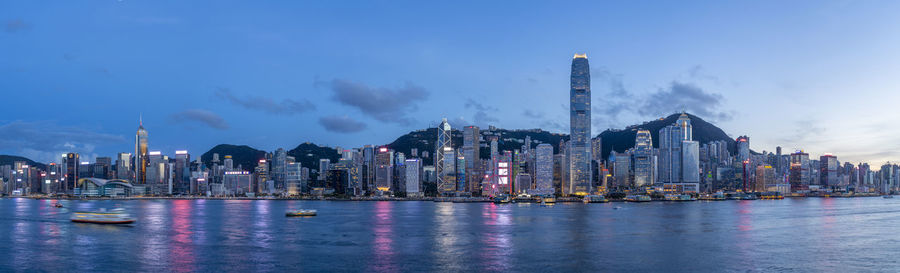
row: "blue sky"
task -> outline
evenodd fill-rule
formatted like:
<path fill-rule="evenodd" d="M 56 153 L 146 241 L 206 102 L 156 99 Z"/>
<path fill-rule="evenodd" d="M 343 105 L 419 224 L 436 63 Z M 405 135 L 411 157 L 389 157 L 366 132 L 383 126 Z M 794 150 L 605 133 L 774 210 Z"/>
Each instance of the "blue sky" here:
<path fill-rule="evenodd" d="M 900 73 L 898 1 L 660 1 L 580 2 L 518 1 L 502 2 L 340 1 L 122 1 L 0 2 L 0 90 L 4 102 L 0 108 L 0 152 L 47 161 L 66 151 L 77 151 L 89 158 L 133 150 L 133 137 L 140 115 L 149 132 L 151 149 L 173 154 L 175 149 L 187 149 L 197 155 L 220 143 L 245 144 L 262 149 L 291 148 L 304 141 L 346 147 L 386 143 L 409 131 L 432 126 L 445 116 L 456 125 L 470 124 L 567 131 L 568 72 L 573 53 L 587 53 L 593 70 L 594 133 L 647 120 L 685 109 L 715 123 L 732 135 L 750 135 L 752 149 L 772 151 L 777 144 L 788 150 L 805 149 L 815 156 L 829 151 L 842 161 L 878 163 L 899 159 L 897 136 Z"/>

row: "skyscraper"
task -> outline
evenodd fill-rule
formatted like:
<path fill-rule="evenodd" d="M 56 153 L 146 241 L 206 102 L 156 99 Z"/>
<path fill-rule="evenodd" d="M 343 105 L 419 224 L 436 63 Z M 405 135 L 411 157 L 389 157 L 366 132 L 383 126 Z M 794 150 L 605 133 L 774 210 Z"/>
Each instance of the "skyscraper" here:
<path fill-rule="evenodd" d="M 543 143 L 538 145 L 536 149 L 535 183 L 535 194 L 554 194 L 553 181 L 554 173 L 553 168 L 554 162 L 552 145 L 545 143 Z"/>
<path fill-rule="evenodd" d="M 380 147 L 376 155 L 375 164 L 375 185 L 377 190 L 383 192 L 389 191 L 393 189 L 391 189 L 393 169 L 393 151 L 388 149 L 387 147 Z"/>
<path fill-rule="evenodd" d="M 736 143 L 738 154 L 738 160 L 741 161 L 749 160 L 750 158 L 749 145 L 750 145 L 749 141 L 749 137 L 745 136 L 741 136 L 736 139 Z"/>
<path fill-rule="evenodd" d="M 699 143 L 692 140 L 692 127 L 690 119 L 686 113 L 682 113 L 679 117 L 675 124 L 664 127 L 659 132 L 659 149 L 660 159 L 659 168 L 659 182 L 664 186 L 666 191 L 683 192 L 695 192 L 699 191 L 699 178 L 700 174 L 699 161 Z"/>
<path fill-rule="evenodd" d="M 461 191 L 475 192 L 477 188 L 480 188 L 480 183 L 476 183 L 476 181 L 480 181 L 479 177 L 481 176 L 480 147 L 480 136 L 479 127 L 475 126 L 465 126 L 463 134 L 463 143 L 462 152 L 465 159 L 465 170 L 467 185 L 467 189 L 458 189 Z"/>
<path fill-rule="evenodd" d="M 180 193 L 187 194 L 187 193 L 194 194 L 195 192 L 191 191 L 190 178 L 190 156 L 187 150 L 180 150 L 175 152 L 176 158 L 174 169 L 174 177 L 175 191 Z"/>
<path fill-rule="evenodd" d="M 572 189 L 572 193 L 578 195 L 584 195 L 588 194 L 592 191 L 591 148 L 591 102 L 590 75 L 588 59 L 585 54 L 575 54 L 572 61 L 570 83 L 570 138 L 569 147 L 570 159 L 569 164 L 570 174 L 570 184 Z"/>
<path fill-rule="evenodd" d="M 454 170 L 452 166 L 446 166 L 448 162 L 452 163 L 453 160 L 448 161 L 447 157 L 453 158 L 454 154 L 452 150 L 451 139 L 451 127 L 446 118 L 443 118 L 439 126 L 438 125 L 436 148 L 434 159 L 434 163 L 437 179 L 437 191 L 442 195 L 455 191 L 455 181 L 447 181 L 456 179 L 449 179 L 450 175 Z"/>
<path fill-rule="evenodd" d="M 838 178 L 838 172 L 839 164 L 837 160 L 837 157 L 831 154 L 826 154 L 820 157 L 819 165 L 819 179 L 820 177 L 819 185 L 824 187 L 831 186 L 838 186 L 840 182 Z"/>
<path fill-rule="evenodd" d="M 149 164 L 148 138 L 148 134 L 142 125 L 142 117 L 139 122 L 139 128 L 136 133 L 135 142 L 134 164 L 135 182 L 134 184 L 146 184 L 147 168 Z"/>
<path fill-rule="evenodd" d="M 650 186 L 654 184 L 653 173 L 652 148 L 652 136 L 650 131 L 646 130 L 640 130 L 636 133 L 635 144 L 633 155 L 634 159 L 634 187 L 637 188 L 645 186 Z"/>

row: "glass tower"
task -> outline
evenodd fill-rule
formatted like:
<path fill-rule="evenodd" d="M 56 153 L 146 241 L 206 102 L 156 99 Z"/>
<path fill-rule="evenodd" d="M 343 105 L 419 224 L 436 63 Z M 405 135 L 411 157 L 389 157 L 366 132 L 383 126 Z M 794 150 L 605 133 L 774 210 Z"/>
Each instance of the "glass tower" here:
<path fill-rule="evenodd" d="M 591 147 L 591 100 L 589 64 L 585 54 L 575 54 L 572 63 L 570 83 L 570 140 L 569 144 L 570 162 L 570 172 L 569 179 L 572 193 L 578 195 L 584 195 L 589 194 L 592 190 Z"/>
<path fill-rule="evenodd" d="M 146 184 L 147 165 L 149 165 L 148 144 L 148 134 L 142 125 L 142 119 L 141 117 L 135 139 L 135 150 L 134 157 L 135 179 L 134 184 Z"/>

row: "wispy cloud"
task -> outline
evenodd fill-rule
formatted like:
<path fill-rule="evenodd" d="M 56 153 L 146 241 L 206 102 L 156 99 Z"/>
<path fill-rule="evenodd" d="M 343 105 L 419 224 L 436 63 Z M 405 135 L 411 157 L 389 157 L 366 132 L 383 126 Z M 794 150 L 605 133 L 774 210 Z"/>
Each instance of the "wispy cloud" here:
<path fill-rule="evenodd" d="M 464 105 L 465 108 L 475 110 L 473 118 L 474 123 L 480 126 L 488 125 L 493 122 L 498 122 L 499 120 L 495 115 L 499 110 L 495 107 L 482 104 L 471 98 L 468 98 Z"/>
<path fill-rule="evenodd" d="M 408 82 L 401 87 L 395 88 L 372 87 L 361 83 L 340 79 L 335 79 L 325 84 L 330 86 L 334 100 L 344 105 L 358 109 L 363 113 L 377 120 L 388 123 L 394 123 L 406 125 L 411 123 L 413 119 L 409 116 L 410 112 L 417 110 L 417 103 L 424 101 L 429 96 L 429 92 L 424 88 Z"/>
<path fill-rule="evenodd" d="M 673 81 L 668 87 L 659 89 L 657 92 L 651 94 L 644 102 L 638 112 L 646 116 L 653 115 L 658 116 L 672 113 L 680 111 L 687 111 L 694 114 L 713 121 L 727 121 L 732 119 L 732 113 L 720 110 L 725 98 L 720 94 L 706 91 L 695 84 Z"/>
<path fill-rule="evenodd" d="M 231 89 L 219 87 L 214 93 L 215 98 L 223 99 L 231 103 L 247 109 L 265 112 L 270 114 L 285 115 L 292 115 L 311 111 L 316 109 L 315 105 L 309 101 L 304 99 L 300 100 L 286 99 L 279 101 L 264 97 L 249 96 L 239 97 L 233 94 Z"/>
<path fill-rule="evenodd" d="M 55 162 L 61 153 L 74 152 L 82 154 L 84 159 L 95 157 L 94 150 L 98 146 L 124 142 L 125 138 L 121 136 L 92 131 L 81 127 L 61 126 L 49 121 L 37 121 L 33 122 L 15 121 L 0 125 L 0 151 L 23 156 L 42 162 Z"/>
<path fill-rule="evenodd" d="M 5 22 L 5 26 L 4 28 L 6 32 L 11 33 L 30 30 L 32 26 L 28 23 L 24 21 L 21 19 L 13 19 Z"/>
<path fill-rule="evenodd" d="M 355 120 L 347 116 L 336 116 L 328 116 L 320 117 L 319 124 L 323 126 L 327 131 L 339 133 L 354 133 L 362 131 L 368 128 L 366 124 Z"/>
<path fill-rule="evenodd" d="M 227 122 L 217 114 L 207 110 L 199 109 L 189 109 L 170 115 L 170 121 L 177 123 L 197 123 L 208 126 L 215 129 L 224 130 L 229 128 Z"/>

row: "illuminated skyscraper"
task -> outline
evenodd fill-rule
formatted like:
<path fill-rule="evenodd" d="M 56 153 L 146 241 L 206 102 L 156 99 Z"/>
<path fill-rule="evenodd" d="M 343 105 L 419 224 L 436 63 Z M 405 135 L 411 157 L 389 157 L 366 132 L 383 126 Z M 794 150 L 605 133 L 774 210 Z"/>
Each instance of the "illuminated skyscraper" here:
<path fill-rule="evenodd" d="M 836 156 L 830 154 L 826 154 L 820 157 L 819 165 L 819 179 L 820 177 L 819 185 L 823 186 L 838 186 L 840 183 L 838 176 L 839 163 Z"/>
<path fill-rule="evenodd" d="M 633 154 L 634 160 L 634 187 L 637 188 L 645 186 L 650 186 L 654 184 L 653 171 L 654 165 L 652 160 L 653 152 L 651 131 L 645 130 L 640 130 L 636 133 L 635 146 Z"/>
<path fill-rule="evenodd" d="M 142 125 L 142 117 L 139 123 L 139 128 L 136 133 L 135 141 L 134 166 L 135 179 L 134 184 L 146 184 L 147 168 L 149 164 L 148 138 L 148 134 Z"/>
<path fill-rule="evenodd" d="M 750 158 L 750 152 L 749 145 L 750 145 L 749 141 L 749 137 L 745 136 L 741 136 L 736 139 L 736 143 L 738 154 L 738 160 L 741 161 L 749 160 Z"/>
<path fill-rule="evenodd" d="M 466 190 L 464 191 L 472 192 L 479 188 L 480 188 L 480 183 L 476 183 L 476 181 L 480 181 L 481 173 L 480 166 L 481 168 L 480 153 L 480 138 L 479 127 L 475 126 L 467 126 L 464 128 L 462 153 L 465 158 L 465 169 L 467 189 L 458 189 L 461 191 Z"/>
<path fill-rule="evenodd" d="M 536 151 L 536 156 L 535 160 L 536 164 L 535 169 L 535 194 L 554 194 L 553 181 L 554 174 L 553 167 L 554 163 L 553 152 L 553 148 L 550 144 L 542 143 L 537 146 Z"/>
<path fill-rule="evenodd" d="M 438 192 L 442 195 L 455 191 L 455 182 L 447 180 L 456 180 L 450 178 L 455 169 L 452 166 L 454 155 L 451 143 L 451 127 L 446 118 L 444 118 L 438 127 L 437 134 L 436 150 L 435 152 L 434 163 L 436 174 Z M 447 157 L 452 158 L 448 161 Z"/>
<path fill-rule="evenodd" d="M 570 82 L 570 132 L 569 153 L 570 157 L 569 164 L 569 179 L 573 194 L 580 195 L 586 195 L 592 191 L 591 146 L 591 97 L 589 64 L 585 54 L 575 54 L 572 62 Z"/>
<path fill-rule="evenodd" d="M 192 191 L 190 182 L 191 182 L 190 175 L 191 177 L 190 166 L 190 156 L 187 150 L 180 150 L 175 152 L 174 181 L 175 188 L 175 192 L 186 194 L 193 194 L 197 192 Z"/>

